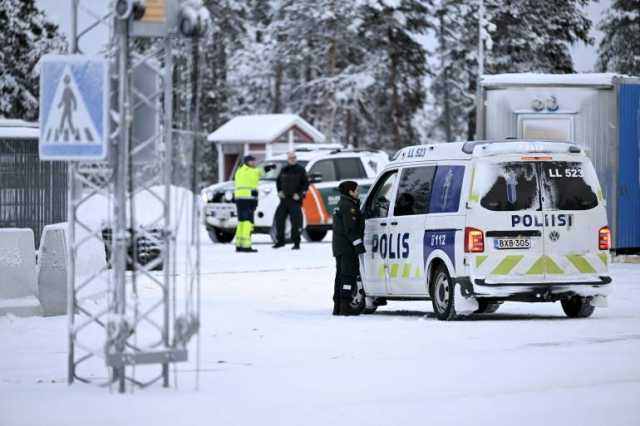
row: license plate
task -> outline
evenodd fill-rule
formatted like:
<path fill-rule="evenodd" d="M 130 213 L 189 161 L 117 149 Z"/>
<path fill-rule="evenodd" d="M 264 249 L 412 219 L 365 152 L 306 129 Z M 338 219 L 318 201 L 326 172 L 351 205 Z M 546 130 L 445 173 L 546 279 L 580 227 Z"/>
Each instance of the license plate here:
<path fill-rule="evenodd" d="M 494 249 L 528 249 L 531 247 L 531 243 L 530 239 L 526 238 L 498 238 L 494 240 Z"/>
<path fill-rule="evenodd" d="M 226 220 L 230 219 L 232 215 L 233 207 L 221 206 L 212 206 L 208 208 L 207 216 L 209 216 L 221 220 Z"/>

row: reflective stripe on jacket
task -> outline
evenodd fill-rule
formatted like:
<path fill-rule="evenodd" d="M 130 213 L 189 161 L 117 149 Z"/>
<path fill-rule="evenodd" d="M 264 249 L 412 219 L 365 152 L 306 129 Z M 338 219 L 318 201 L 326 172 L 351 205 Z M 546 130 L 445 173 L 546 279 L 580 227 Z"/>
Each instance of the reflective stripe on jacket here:
<path fill-rule="evenodd" d="M 256 167 L 251 167 L 245 164 L 240 167 L 236 172 L 234 180 L 235 193 L 234 191 L 235 198 L 257 198 L 257 194 L 252 196 L 252 191 L 257 191 L 259 184 L 259 180 L 263 173 L 262 170 Z"/>

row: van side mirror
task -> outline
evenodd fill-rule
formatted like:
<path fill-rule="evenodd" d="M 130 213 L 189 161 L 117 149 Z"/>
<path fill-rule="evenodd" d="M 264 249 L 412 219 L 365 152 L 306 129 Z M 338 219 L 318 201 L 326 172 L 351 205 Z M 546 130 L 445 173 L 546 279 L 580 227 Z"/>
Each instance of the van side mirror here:
<path fill-rule="evenodd" d="M 310 183 L 319 183 L 323 181 L 322 175 L 318 173 L 311 173 L 308 178 Z"/>

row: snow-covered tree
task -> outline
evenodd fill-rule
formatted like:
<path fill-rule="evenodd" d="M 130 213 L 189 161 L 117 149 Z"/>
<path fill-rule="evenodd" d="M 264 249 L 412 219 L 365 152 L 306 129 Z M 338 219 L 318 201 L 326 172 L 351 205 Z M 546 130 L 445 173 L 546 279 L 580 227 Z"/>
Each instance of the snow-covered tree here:
<path fill-rule="evenodd" d="M 32 120 L 36 120 L 38 116 L 39 94 L 39 75 L 36 65 L 43 55 L 49 53 L 63 53 L 66 49 L 66 43 L 57 26 L 47 20 L 43 12 L 36 7 L 35 0 L 0 0 L 0 7 L 0 70 L 0 116 Z"/>
<path fill-rule="evenodd" d="M 640 75 L 640 0 L 614 0 L 612 5 L 599 28 L 604 34 L 598 50 L 599 56 L 598 68 L 602 71 L 609 71 L 632 75 Z"/>
<path fill-rule="evenodd" d="M 525 72 L 572 73 L 574 69 L 569 46 L 579 40 L 590 45 L 593 41 L 589 34 L 592 24 L 586 13 L 585 8 L 592 0 L 549 0 L 542 2 L 535 0 L 487 0 L 487 17 L 495 27 L 495 31 L 491 34 L 491 47 L 487 53 L 487 62 L 486 69 L 488 73 Z"/>

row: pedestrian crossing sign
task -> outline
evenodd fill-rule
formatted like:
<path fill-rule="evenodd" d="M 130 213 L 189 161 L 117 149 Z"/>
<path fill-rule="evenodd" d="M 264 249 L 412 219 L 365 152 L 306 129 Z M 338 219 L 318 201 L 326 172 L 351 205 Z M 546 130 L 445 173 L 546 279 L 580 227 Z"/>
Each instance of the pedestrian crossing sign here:
<path fill-rule="evenodd" d="M 109 137 L 108 125 L 109 109 L 109 86 L 108 63 L 105 59 L 81 55 L 46 55 L 41 59 L 40 80 L 40 114 L 39 121 L 40 129 L 39 152 L 41 160 L 102 160 L 106 159 Z"/>

